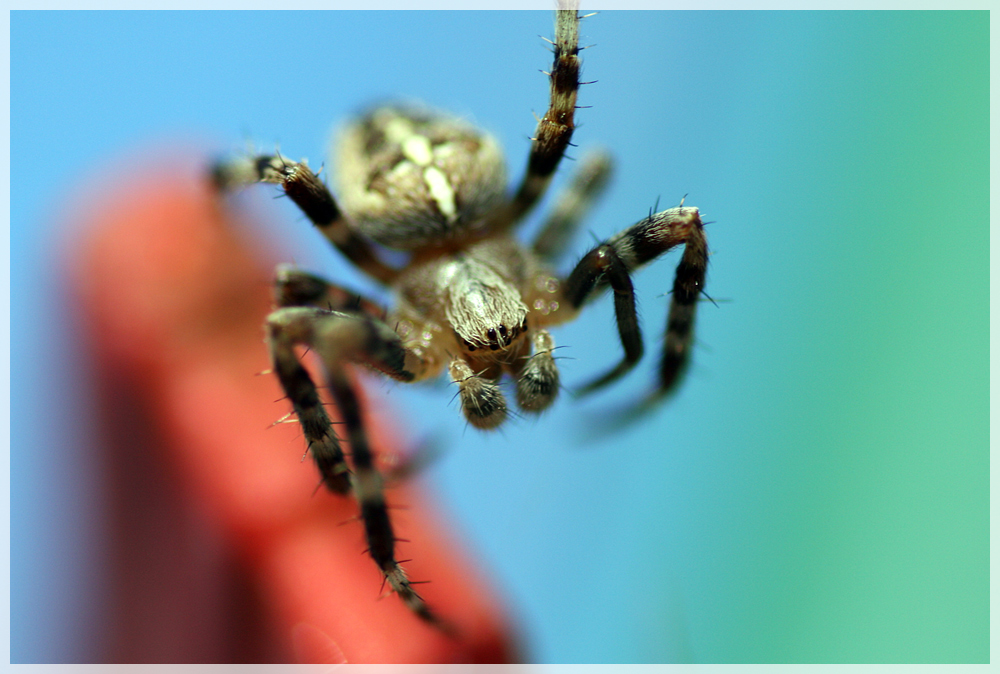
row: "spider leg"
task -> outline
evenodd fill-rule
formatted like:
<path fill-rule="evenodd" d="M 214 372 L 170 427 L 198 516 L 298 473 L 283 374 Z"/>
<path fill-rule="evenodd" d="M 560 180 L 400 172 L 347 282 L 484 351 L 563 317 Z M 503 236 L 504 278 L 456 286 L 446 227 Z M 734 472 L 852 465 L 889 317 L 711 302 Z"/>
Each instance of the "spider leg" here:
<path fill-rule="evenodd" d="M 376 467 L 362 419 L 358 397 L 343 366 L 349 362 L 361 362 L 401 381 L 413 380 L 413 376 L 405 367 L 407 353 L 398 335 L 382 322 L 364 314 L 352 314 L 309 307 L 285 307 L 274 311 L 267 319 L 268 339 L 275 370 L 298 415 L 314 458 L 327 486 L 338 493 L 353 492 L 359 504 L 370 555 L 392 588 L 419 617 L 446 630 L 450 629 L 434 614 L 416 591 L 395 556 L 396 541 L 383 490 L 384 478 Z M 351 449 L 353 473 L 349 472 L 329 419 L 322 406 L 316 388 L 305 369 L 299 362 L 294 349 L 296 344 L 307 346 L 317 353 L 323 361 L 331 394 L 340 413 Z M 333 467 L 331 457 L 340 461 Z"/>
<path fill-rule="evenodd" d="M 306 164 L 292 161 L 279 155 L 260 155 L 239 158 L 226 162 L 219 162 L 212 168 L 212 179 L 219 190 L 230 190 L 258 182 L 279 184 L 286 194 L 337 249 L 353 263 L 371 276 L 384 283 L 391 283 L 399 272 L 379 259 L 371 243 L 361 237 L 352 230 L 328 188 Z"/>
<path fill-rule="evenodd" d="M 564 253 L 570 240 L 587 211 L 607 187 L 612 171 L 612 161 L 610 155 L 604 152 L 591 152 L 585 156 L 570 185 L 562 191 L 556 203 L 532 244 L 533 251 L 544 260 L 552 262 Z"/>
<path fill-rule="evenodd" d="M 333 284 L 319 276 L 301 270 L 292 265 L 282 264 L 276 268 L 275 293 L 275 301 L 279 307 L 298 306 L 308 306 L 341 312 L 360 313 L 378 319 L 383 319 L 386 314 L 385 308 L 361 295 L 343 287 Z"/>
<path fill-rule="evenodd" d="M 630 273 L 683 242 L 685 249 L 676 271 L 658 385 L 651 398 L 658 398 L 670 391 L 679 381 L 689 356 L 697 300 L 704 287 L 708 258 L 707 242 L 697 208 L 681 206 L 653 214 L 595 247 L 583 257 L 563 284 L 562 292 L 572 307 L 578 309 L 608 286 L 614 291 L 616 320 L 625 355 L 621 362 L 611 370 L 582 387 L 579 393 L 588 393 L 607 385 L 631 370 L 644 353 Z"/>
<path fill-rule="evenodd" d="M 308 306 L 341 312 L 360 313 L 375 319 L 384 320 L 387 314 L 385 308 L 357 293 L 329 282 L 321 277 L 298 269 L 292 265 L 282 264 L 277 267 L 275 297 L 278 307 L 295 306 Z M 407 457 L 392 457 L 393 464 L 385 475 L 386 482 L 400 482 L 420 472 L 437 458 L 440 449 L 436 443 L 425 442 Z M 424 377 L 428 368 L 427 360 L 419 357 L 410 359 L 419 364 L 414 369 L 414 381 Z M 404 344 L 404 348 L 412 351 L 412 346 Z"/>
<path fill-rule="evenodd" d="M 651 401 L 667 394 L 680 382 L 689 360 L 690 349 L 693 339 L 697 305 L 700 295 L 704 290 L 708 256 L 707 242 L 699 221 L 698 236 L 689 239 L 676 272 L 672 293 L 672 299 L 666 325 L 664 349 L 660 365 L 658 386 L 650 396 Z"/>
<path fill-rule="evenodd" d="M 510 227 L 521 219 L 536 203 L 544 193 L 569 144 L 575 127 L 574 118 L 579 80 L 580 64 L 578 40 L 579 28 L 578 1 L 566 2 L 571 8 L 557 10 L 555 23 L 554 60 L 550 76 L 550 105 L 544 117 L 539 121 L 533 138 L 525 175 L 509 204 L 501 210 L 496 223 L 497 228 Z"/>

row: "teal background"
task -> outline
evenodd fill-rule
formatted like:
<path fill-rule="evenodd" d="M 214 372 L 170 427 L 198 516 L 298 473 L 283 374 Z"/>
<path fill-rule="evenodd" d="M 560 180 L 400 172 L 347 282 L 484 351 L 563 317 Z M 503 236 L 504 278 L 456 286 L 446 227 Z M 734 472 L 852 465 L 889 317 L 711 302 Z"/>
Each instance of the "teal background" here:
<path fill-rule="evenodd" d="M 385 387 L 389 402 L 412 422 L 414 438 L 441 436 L 448 451 L 424 478 L 509 603 L 532 658 L 545 662 L 987 662 L 989 658 L 989 16 L 987 12 L 601 13 L 583 23 L 585 79 L 576 154 L 601 142 L 619 159 L 616 180 L 574 244 L 573 254 L 685 194 L 708 218 L 712 258 L 707 290 L 718 303 L 700 306 L 698 345 L 688 382 L 670 404 L 624 432 L 607 432 L 606 414 L 639 394 L 650 381 L 676 253 L 637 276 L 649 361 L 621 384 L 584 402 L 566 398 L 541 419 L 516 420 L 489 437 L 465 428 L 447 387 Z M 498 135 L 518 176 L 534 121 L 546 106 L 548 56 L 536 36 L 552 34 L 549 13 L 120 14 L 11 13 L 11 245 L 12 404 L 11 453 L 11 661 L 17 662 L 92 660 L 102 614 L 100 479 L 92 462 L 85 370 L 61 306 L 54 251 L 68 236 L 56 218 L 73 194 L 101 174 L 108 192 L 124 159 L 184 138 L 212 153 L 241 148 L 245 136 L 319 164 L 330 126 L 372 100 L 401 93 L 468 115 Z M 272 214 L 274 245 L 302 264 L 367 292 L 378 292 L 324 246 L 293 212 L 262 189 L 239 203 Z M 604 299 L 556 335 L 567 385 L 586 380 L 619 357 L 610 303 Z M 52 387 L 67 393 L 56 428 L 49 421 Z M 41 428 L 59 460 L 38 448 Z"/>

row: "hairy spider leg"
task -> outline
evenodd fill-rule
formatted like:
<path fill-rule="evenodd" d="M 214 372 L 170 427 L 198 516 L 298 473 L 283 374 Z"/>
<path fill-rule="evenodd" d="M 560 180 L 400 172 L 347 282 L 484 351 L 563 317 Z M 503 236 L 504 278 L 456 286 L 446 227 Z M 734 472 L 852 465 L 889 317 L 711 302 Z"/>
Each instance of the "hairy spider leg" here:
<path fill-rule="evenodd" d="M 704 289 L 709 254 L 702 224 L 699 219 L 696 229 L 688 239 L 675 275 L 670 309 L 668 315 L 665 333 L 665 342 L 659 370 L 659 382 L 656 390 L 651 393 L 648 400 L 653 401 L 669 393 L 681 380 L 689 360 L 690 349 L 693 339 L 697 304 Z"/>
<path fill-rule="evenodd" d="M 383 321 L 387 313 L 385 307 L 355 292 L 341 286 L 334 284 L 319 276 L 306 272 L 288 264 L 279 264 L 276 269 L 274 294 L 277 307 L 300 306 L 308 306 L 343 312 L 357 312 Z"/>
<path fill-rule="evenodd" d="M 630 371 L 643 355 L 643 343 L 637 315 L 631 273 L 681 243 L 686 245 L 676 272 L 657 387 L 650 399 L 662 397 L 678 383 L 689 356 L 698 297 L 704 288 L 708 259 L 707 243 L 698 208 L 679 206 L 651 215 L 593 248 L 578 263 L 562 286 L 563 294 L 573 308 L 578 309 L 609 286 L 614 292 L 616 322 L 625 354 L 621 362 L 609 371 L 583 386 L 578 392 L 585 394 L 606 386 Z"/>
<path fill-rule="evenodd" d="M 277 307 L 311 307 L 373 319 L 384 325 L 387 330 L 394 321 L 393 331 L 402 341 L 405 355 L 404 370 L 411 374 L 402 381 L 416 382 L 439 374 L 440 367 L 435 366 L 437 352 L 432 347 L 421 342 L 421 334 L 426 331 L 426 325 L 410 317 L 403 323 L 399 323 L 399 314 L 390 313 L 384 306 L 354 291 L 333 283 L 320 276 L 299 269 L 290 264 L 278 264 L 274 291 Z"/>
<path fill-rule="evenodd" d="M 591 151 L 584 156 L 579 169 L 575 172 L 569 185 L 560 192 L 553 208 L 544 222 L 532 244 L 532 250 L 539 257 L 548 262 L 554 262 L 565 253 L 571 238 L 593 203 L 602 195 L 609 183 L 613 168 L 612 157 L 605 151 Z"/>
<path fill-rule="evenodd" d="M 269 345 L 272 364 L 283 390 L 291 402 L 307 443 L 307 449 L 317 467 L 324 485 L 332 492 L 343 495 L 351 494 L 350 470 L 338 438 L 311 376 L 306 368 L 302 366 L 293 348 L 295 342 L 282 328 L 290 317 L 286 310 L 284 315 L 272 320 L 273 314 L 268 318 Z"/>
<path fill-rule="evenodd" d="M 386 504 L 383 486 L 384 479 L 374 464 L 374 459 L 363 424 L 358 396 L 343 366 L 350 361 L 364 363 L 400 381 L 412 381 L 413 375 L 405 369 L 406 351 L 398 335 L 383 322 L 364 314 L 352 314 L 309 307 L 284 307 L 270 314 L 267 320 L 268 341 L 275 370 L 302 424 L 310 449 L 328 487 L 339 493 L 353 492 L 359 504 L 370 555 L 392 588 L 416 615 L 446 631 L 451 630 L 428 606 L 416 591 L 395 556 L 396 540 Z M 338 465 L 330 475 L 328 461 L 316 451 L 329 452 L 331 444 L 342 459 L 343 454 L 312 380 L 299 362 L 294 348 L 297 344 L 307 346 L 319 355 L 324 365 L 331 394 L 343 421 L 351 451 L 353 472 L 348 471 L 346 464 Z"/>
<path fill-rule="evenodd" d="M 305 163 L 295 162 L 279 155 L 260 155 L 219 162 L 211 170 L 216 186 L 224 190 L 242 187 L 257 182 L 276 183 L 331 243 L 353 263 L 369 275 L 385 284 L 391 283 L 398 276 L 398 271 L 380 259 L 371 243 L 354 232 L 329 189 Z"/>
<path fill-rule="evenodd" d="M 524 177 L 510 202 L 500 210 L 496 220 L 496 231 L 508 228 L 519 222 L 537 202 L 544 193 L 569 144 L 575 127 L 574 118 L 579 81 L 580 64 L 578 40 L 579 28 L 578 2 L 567 3 L 572 8 L 557 10 L 555 22 L 555 40 L 552 44 L 554 56 L 552 70 L 548 73 L 550 81 L 550 103 L 546 113 L 539 121 L 533 138 Z"/>

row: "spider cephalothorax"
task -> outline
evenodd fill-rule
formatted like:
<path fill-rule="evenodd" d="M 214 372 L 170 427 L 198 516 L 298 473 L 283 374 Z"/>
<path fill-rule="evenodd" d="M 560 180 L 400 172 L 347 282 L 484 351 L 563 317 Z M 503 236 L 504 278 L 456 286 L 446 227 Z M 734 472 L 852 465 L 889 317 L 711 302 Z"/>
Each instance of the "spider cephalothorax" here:
<path fill-rule="evenodd" d="M 455 117 L 419 107 L 390 105 L 375 108 L 345 128 L 334 157 L 338 202 L 307 165 L 273 155 L 249 157 L 218 165 L 213 175 L 219 187 L 228 188 L 259 181 L 276 183 L 350 261 L 394 291 L 396 305 L 389 310 L 348 290 L 286 265 L 277 273 L 277 308 L 266 320 L 273 368 L 291 402 L 326 487 L 358 499 L 371 555 L 393 588 L 422 619 L 444 626 L 416 592 L 396 559 L 395 540 L 383 493 L 383 477 L 375 467 L 352 384 L 344 365 L 359 362 L 402 382 L 425 380 L 446 371 L 457 387 L 465 419 L 482 430 L 498 427 L 508 416 L 508 404 L 499 385 L 506 375 L 514 381 L 517 407 L 527 412 L 541 412 L 553 403 L 560 387 L 550 327 L 572 319 L 589 300 L 611 287 L 624 357 L 618 365 L 581 388 L 586 392 L 605 386 L 629 371 L 642 356 L 643 348 L 630 273 L 681 243 L 685 249 L 676 273 L 658 382 L 643 404 L 662 398 L 677 383 L 689 356 L 697 300 L 703 289 L 709 253 L 698 209 L 684 205 L 649 215 L 590 250 L 567 275 L 557 274 L 553 266 L 589 205 L 608 181 L 611 160 L 604 154 L 589 154 L 530 246 L 516 241 L 513 230 L 544 192 L 573 134 L 579 71 L 577 10 L 558 10 L 549 109 L 538 125 L 523 179 L 512 195 L 507 192 L 505 165 L 498 143 L 488 134 Z M 342 418 L 352 459 L 348 462 L 312 379 L 295 352 L 295 345 L 306 345 L 322 359 L 331 395 Z M 381 259 L 379 246 L 408 252 L 409 262 L 397 268 Z"/>

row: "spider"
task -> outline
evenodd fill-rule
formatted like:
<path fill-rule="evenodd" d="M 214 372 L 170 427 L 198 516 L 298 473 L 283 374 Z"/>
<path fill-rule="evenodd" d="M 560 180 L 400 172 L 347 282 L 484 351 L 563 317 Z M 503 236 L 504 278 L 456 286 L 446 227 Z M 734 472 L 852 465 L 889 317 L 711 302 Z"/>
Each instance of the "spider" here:
<path fill-rule="evenodd" d="M 355 390 L 344 368 L 360 362 L 400 382 L 416 382 L 447 373 L 456 386 L 462 411 L 469 424 L 483 430 L 496 428 L 509 417 L 509 406 L 499 385 L 505 374 L 513 380 L 517 407 L 536 414 L 551 406 L 561 386 L 549 327 L 572 320 L 589 301 L 610 288 L 624 356 L 617 365 L 582 387 L 584 393 L 609 385 L 634 367 L 644 353 L 630 274 L 675 246 L 685 244 L 673 287 L 658 383 L 642 404 L 653 404 L 677 385 L 689 357 L 697 302 L 704 287 L 708 257 L 707 244 L 698 209 L 683 205 L 651 214 L 589 250 L 566 277 L 553 272 L 552 264 L 563 251 L 589 205 L 606 185 L 612 165 L 604 153 L 589 154 L 530 246 L 516 241 L 513 231 L 543 195 L 573 135 L 580 66 L 578 35 L 580 17 L 575 6 L 556 11 L 553 67 L 550 73 L 550 107 L 536 127 L 523 180 L 509 197 L 503 156 L 495 138 L 458 118 L 419 106 L 387 105 L 370 110 L 343 130 L 335 157 L 338 201 L 308 166 L 276 154 L 243 157 L 215 165 L 212 176 L 221 191 L 257 182 L 276 183 L 338 250 L 362 270 L 392 290 L 397 304 L 391 311 L 347 289 L 290 266 L 278 267 L 275 293 L 277 307 L 265 320 L 272 367 L 293 407 L 325 487 L 358 500 L 370 555 L 391 587 L 419 618 L 446 629 L 446 625 L 418 594 L 397 559 L 393 529 L 384 494 L 385 477 L 375 465 Z M 294 349 L 304 345 L 319 356 L 350 447 L 350 464 L 310 375 Z M 384 261 L 381 247 L 407 252 L 409 261 L 399 268 Z"/>

